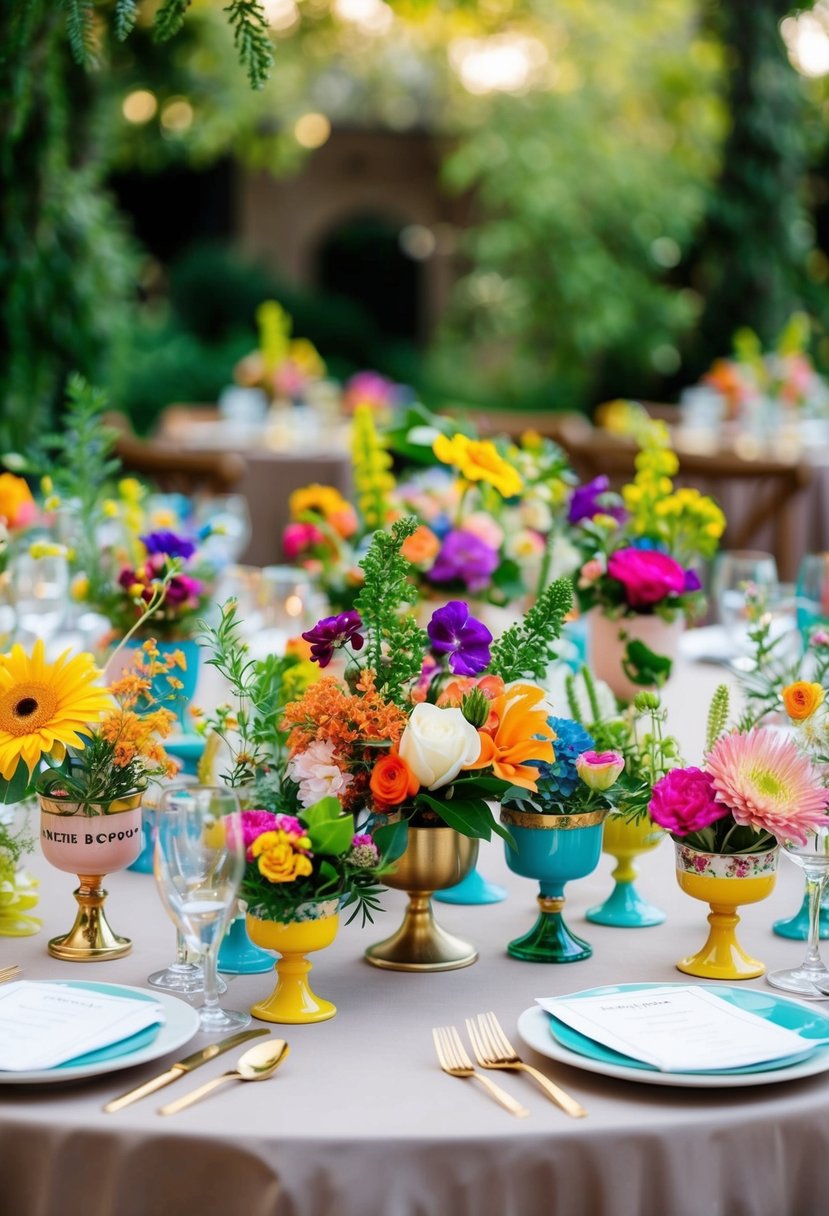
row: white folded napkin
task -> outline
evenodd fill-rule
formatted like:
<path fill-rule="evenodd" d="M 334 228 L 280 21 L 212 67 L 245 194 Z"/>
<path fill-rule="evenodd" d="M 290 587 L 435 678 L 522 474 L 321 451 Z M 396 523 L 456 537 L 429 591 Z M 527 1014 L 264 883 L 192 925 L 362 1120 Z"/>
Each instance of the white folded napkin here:
<path fill-rule="evenodd" d="M 18 981 L 0 986 L 0 1071 L 28 1071 L 52 1068 L 95 1050 L 118 1043 L 155 1024 L 164 1022 L 164 1013 L 160 1002 L 98 992 L 92 989 L 59 983 Z"/>

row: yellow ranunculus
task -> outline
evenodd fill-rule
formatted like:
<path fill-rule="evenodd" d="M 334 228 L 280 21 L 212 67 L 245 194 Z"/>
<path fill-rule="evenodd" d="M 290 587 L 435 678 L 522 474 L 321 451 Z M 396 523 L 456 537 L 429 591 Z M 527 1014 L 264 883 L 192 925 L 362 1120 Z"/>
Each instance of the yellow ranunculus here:
<path fill-rule="evenodd" d="M 795 721 L 803 721 L 811 717 L 818 707 L 823 703 L 825 694 L 821 684 L 814 682 L 798 681 L 784 687 L 782 691 L 782 697 L 785 709 L 790 718 Z"/>
<path fill-rule="evenodd" d="M 439 435 L 433 443 L 434 454 L 442 463 L 455 466 L 463 478 L 471 482 L 484 482 L 492 486 L 505 498 L 513 497 L 522 491 L 522 481 L 520 475 L 500 454 L 492 442 L 472 440 L 461 434 L 456 434 L 452 439 Z"/>
<path fill-rule="evenodd" d="M 251 847 L 251 853 L 256 858 L 259 871 L 267 880 L 274 883 L 291 882 L 297 878 L 312 875 L 312 863 L 306 855 L 295 850 L 294 843 L 304 847 L 310 846 L 310 842 L 306 836 L 294 841 L 285 831 L 278 830 L 263 833 L 255 839 Z"/>

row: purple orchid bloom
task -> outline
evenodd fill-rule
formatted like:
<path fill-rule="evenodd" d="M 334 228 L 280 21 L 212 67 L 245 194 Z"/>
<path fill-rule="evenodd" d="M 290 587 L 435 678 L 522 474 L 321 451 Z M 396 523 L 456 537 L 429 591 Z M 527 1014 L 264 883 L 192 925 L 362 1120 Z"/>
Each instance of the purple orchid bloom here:
<path fill-rule="evenodd" d="M 431 582 L 438 583 L 461 581 L 471 593 L 483 590 L 488 584 L 499 563 L 499 553 L 473 533 L 462 530 L 452 530 L 446 536 L 433 566 L 428 575 Z"/>
<path fill-rule="evenodd" d="M 484 624 L 470 615 L 468 604 L 462 601 L 451 601 L 433 613 L 427 628 L 433 651 L 439 654 L 449 654 L 449 668 L 457 675 L 473 676 L 484 670 L 490 662 L 491 655 L 489 645 L 492 641 L 492 634 Z"/>
<path fill-rule="evenodd" d="M 568 523 L 576 524 L 586 519 L 591 519 L 598 514 L 608 515 L 621 523 L 627 518 L 627 512 L 620 503 L 611 501 L 607 504 L 602 502 L 604 496 L 610 494 L 610 484 L 607 476 L 601 475 L 584 484 L 575 488 L 571 497 L 568 512 Z"/>
<path fill-rule="evenodd" d="M 334 651 L 349 643 L 354 650 L 362 649 L 365 639 L 359 632 L 362 625 L 362 620 L 358 612 L 352 610 L 322 619 L 309 631 L 303 632 L 302 638 L 311 644 L 311 660 L 318 662 L 321 668 L 327 667 L 333 657 Z"/>
<path fill-rule="evenodd" d="M 180 558 L 186 561 L 195 554 L 197 547 L 193 541 L 170 531 L 163 530 L 150 533 L 140 538 L 149 555 L 161 554 L 171 558 Z"/>

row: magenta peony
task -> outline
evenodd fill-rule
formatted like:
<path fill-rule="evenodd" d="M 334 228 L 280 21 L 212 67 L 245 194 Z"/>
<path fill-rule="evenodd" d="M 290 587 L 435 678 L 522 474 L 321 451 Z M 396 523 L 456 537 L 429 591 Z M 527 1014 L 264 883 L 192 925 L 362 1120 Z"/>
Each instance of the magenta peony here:
<path fill-rule="evenodd" d="M 646 610 L 668 597 L 681 595 L 686 590 L 686 573 L 683 567 L 671 557 L 661 552 L 630 547 L 618 550 L 611 555 L 608 561 L 608 575 L 623 585 L 627 604 L 635 610 Z"/>
<path fill-rule="evenodd" d="M 684 836 L 704 828 L 729 814 L 729 808 L 717 800 L 717 794 L 712 777 L 697 767 L 672 769 L 653 786 L 648 812 L 655 823 L 677 836 Z"/>

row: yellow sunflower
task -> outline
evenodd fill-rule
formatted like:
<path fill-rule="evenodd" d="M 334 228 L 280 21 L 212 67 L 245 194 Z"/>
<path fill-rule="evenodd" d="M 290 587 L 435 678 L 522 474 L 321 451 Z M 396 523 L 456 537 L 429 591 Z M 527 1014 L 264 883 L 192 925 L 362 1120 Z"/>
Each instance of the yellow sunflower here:
<path fill-rule="evenodd" d="M 46 662 L 43 641 L 37 641 L 30 657 L 18 643 L 9 654 L 0 655 L 0 775 L 7 780 L 11 779 L 22 760 L 28 767 L 30 776 L 43 755 L 48 754 L 57 761 L 62 760 L 68 746 L 84 747 L 83 736 L 92 734 L 92 727 L 113 705 L 107 690 L 96 682 L 100 674 L 91 655 L 84 653 L 70 659 L 65 651 L 54 663 Z"/>

